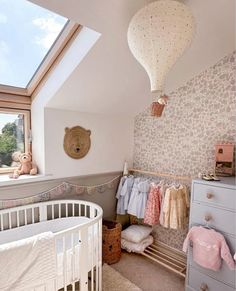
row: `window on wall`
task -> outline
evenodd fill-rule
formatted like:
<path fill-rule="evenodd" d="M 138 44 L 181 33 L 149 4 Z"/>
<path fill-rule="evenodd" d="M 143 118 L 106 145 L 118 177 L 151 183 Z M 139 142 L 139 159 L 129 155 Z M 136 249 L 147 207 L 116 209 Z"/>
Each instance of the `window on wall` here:
<path fill-rule="evenodd" d="M 10 109 L 0 108 L 0 173 L 4 173 L 8 172 L 13 171 L 13 169 L 19 166 L 18 156 L 20 151 L 22 153 L 27 152 L 30 150 L 30 142 L 29 138 L 30 130 L 30 113 L 28 110 Z"/>
<path fill-rule="evenodd" d="M 29 142 L 30 124 L 30 110 L 31 102 L 46 79 L 77 35 L 80 30 L 80 25 L 64 17 L 25 0 L 0 0 L 0 174 L 13 171 L 17 164 L 15 152 L 24 152 L 31 151 L 31 147 Z"/>
<path fill-rule="evenodd" d="M 38 85 L 51 66 L 63 49 L 68 40 L 79 27 L 66 18 L 32 3 L 26 0 L 0 0 L 0 29 L 1 33 L 0 42 L 0 92 L 20 95 L 31 96 Z"/>

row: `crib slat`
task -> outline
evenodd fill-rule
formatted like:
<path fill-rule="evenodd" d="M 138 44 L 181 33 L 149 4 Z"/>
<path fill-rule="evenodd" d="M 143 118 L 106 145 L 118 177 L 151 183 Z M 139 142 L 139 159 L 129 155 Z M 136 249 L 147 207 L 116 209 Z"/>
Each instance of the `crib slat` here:
<path fill-rule="evenodd" d="M 92 249 L 91 254 L 91 290 L 93 291 L 94 289 L 94 252 L 95 254 L 94 247 L 94 225 L 91 226 L 92 230 L 91 243 L 91 251 Z"/>
<path fill-rule="evenodd" d="M 12 221 L 11 216 L 11 212 L 9 212 L 9 229 L 13 228 L 12 227 Z"/>
<path fill-rule="evenodd" d="M 33 208 L 31 209 L 32 213 L 32 222 L 34 225 L 35 221 L 35 208 Z"/>
<path fill-rule="evenodd" d="M 17 226 L 18 228 L 20 224 L 20 220 L 19 211 L 17 211 Z"/>
<path fill-rule="evenodd" d="M 54 219 L 54 205 L 52 205 L 52 210 L 51 208 L 52 214 L 52 219 Z"/>
<path fill-rule="evenodd" d="M 98 223 L 96 223 L 96 234 L 95 238 L 96 242 L 96 255 L 95 260 L 96 268 L 95 266 L 96 274 L 96 291 L 98 291 L 98 277 L 99 273 L 98 266 L 98 261 L 99 257 L 98 250 Z"/>
<path fill-rule="evenodd" d="M 81 204 L 79 204 L 79 216 L 81 216 Z"/>
<path fill-rule="evenodd" d="M 66 243 L 65 236 L 63 236 L 63 273 L 64 277 L 63 275 L 64 279 L 64 291 L 67 291 L 67 259 L 66 254 L 67 256 L 66 251 Z"/>
<path fill-rule="evenodd" d="M 61 204 L 58 204 L 59 210 L 59 218 L 61 218 Z"/>
<path fill-rule="evenodd" d="M 25 209 L 24 212 L 25 225 L 27 225 L 27 209 Z"/>
<path fill-rule="evenodd" d="M 71 234 L 71 238 L 72 254 L 72 291 L 75 291 L 75 284 L 76 280 L 75 277 L 75 256 L 76 256 L 75 252 L 75 248 L 74 241 L 75 241 L 74 237 L 74 233 Z"/>
<path fill-rule="evenodd" d="M 72 215 L 74 218 L 75 214 L 75 204 L 73 202 L 72 207 Z"/>
<path fill-rule="evenodd" d="M 68 217 L 68 210 L 69 204 L 65 204 L 66 212 L 66 217 Z"/>
<path fill-rule="evenodd" d="M 3 227 L 3 214 L 1 214 L 1 231 L 4 230 Z"/>
<path fill-rule="evenodd" d="M 102 290 L 102 262 L 101 258 L 102 256 L 102 222 L 100 219 L 98 222 L 98 235 L 97 233 L 98 241 L 98 252 L 99 268 L 99 278 L 98 280 L 99 290 Z"/>

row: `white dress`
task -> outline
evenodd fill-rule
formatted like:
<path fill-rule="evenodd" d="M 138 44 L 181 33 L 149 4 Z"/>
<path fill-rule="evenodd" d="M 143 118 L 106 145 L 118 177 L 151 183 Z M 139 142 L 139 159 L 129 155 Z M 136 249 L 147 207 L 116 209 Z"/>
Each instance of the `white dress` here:
<path fill-rule="evenodd" d="M 141 178 L 135 178 L 132 190 L 128 207 L 128 213 L 135 216 L 140 219 L 143 219 L 144 217 L 147 201 L 150 185 L 149 181 L 145 180 L 143 182 Z"/>
<path fill-rule="evenodd" d="M 117 205 L 117 214 L 125 214 L 124 205 L 123 207 L 124 203 L 124 197 L 122 196 L 121 195 L 122 188 L 127 178 L 127 176 L 125 176 L 121 178 L 120 181 L 116 195 L 117 200 L 118 198 Z"/>
<path fill-rule="evenodd" d="M 118 199 L 117 206 L 117 214 L 123 215 L 127 213 L 128 205 L 134 181 L 134 178 L 131 174 L 129 177 L 125 176 L 121 178 L 119 186 L 117 191 L 116 198 Z"/>
<path fill-rule="evenodd" d="M 124 197 L 123 203 L 123 207 L 126 213 L 128 209 L 128 205 L 129 203 L 130 197 L 132 190 L 134 182 L 134 176 L 130 175 L 132 176 L 128 176 L 122 188 L 120 196 Z"/>

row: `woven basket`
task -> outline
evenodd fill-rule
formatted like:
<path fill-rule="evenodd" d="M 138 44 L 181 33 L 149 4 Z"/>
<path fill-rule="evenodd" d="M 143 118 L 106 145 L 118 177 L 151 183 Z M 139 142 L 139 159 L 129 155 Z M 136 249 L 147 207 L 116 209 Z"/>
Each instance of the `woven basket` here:
<path fill-rule="evenodd" d="M 122 227 L 120 223 L 109 221 L 104 220 L 103 223 L 103 233 L 102 252 L 103 262 L 109 264 L 113 264 L 119 261 L 121 257 L 121 233 Z"/>

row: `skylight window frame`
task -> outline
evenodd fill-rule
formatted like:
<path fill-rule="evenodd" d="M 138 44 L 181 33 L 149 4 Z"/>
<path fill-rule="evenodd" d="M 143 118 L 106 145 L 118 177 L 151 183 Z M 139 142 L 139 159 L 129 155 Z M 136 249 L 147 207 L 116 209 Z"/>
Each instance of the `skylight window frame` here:
<path fill-rule="evenodd" d="M 64 26 L 62 30 L 51 47 L 46 55 L 40 64 L 29 82 L 25 88 L 18 87 L 0 84 L 0 93 L 11 94 L 11 96 L 23 96 L 32 97 L 33 93 L 35 92 L 37 88 L 42 82 L 49 71 L 58 58 L 63 52 L 72 37 L 79 30 L 80 25 L 74 22 L 75 21 L 68 20 Z"/>

